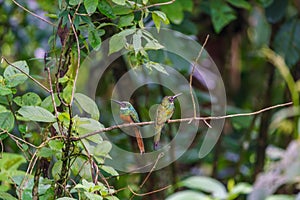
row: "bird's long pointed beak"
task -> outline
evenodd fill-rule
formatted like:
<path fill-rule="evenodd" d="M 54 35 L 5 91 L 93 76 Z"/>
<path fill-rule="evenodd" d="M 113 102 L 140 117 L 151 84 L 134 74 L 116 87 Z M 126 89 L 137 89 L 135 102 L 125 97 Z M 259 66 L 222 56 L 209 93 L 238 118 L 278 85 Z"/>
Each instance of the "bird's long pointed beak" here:
<path fill-rule="evenodd" d="M 122 105 L 122 102 L 112 99 L 110 100 L 120 105 Z"/>
<path fill-rule="evenodd" d="M 174 94 L 173 99 L 174 99 L 183 94 L 181 93 L 179 93 L 175 95 Z"/>

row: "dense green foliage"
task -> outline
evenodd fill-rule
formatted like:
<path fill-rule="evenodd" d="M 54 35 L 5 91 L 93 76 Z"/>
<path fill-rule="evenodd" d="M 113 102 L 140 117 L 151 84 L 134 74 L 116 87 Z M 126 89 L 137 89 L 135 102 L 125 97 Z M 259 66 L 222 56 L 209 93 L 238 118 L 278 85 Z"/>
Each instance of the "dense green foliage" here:
<path fill-rule="evenodd" d="M 300 159 L 299 154 L 300 114 L 299 103 L 300 81 L 300 1 L 264 0 L 179 0 L 173 1 L 151 0 L 88 0 L 28 1 L 0 0 L 0 53 L 2 57 L 0 72 L 0 146 L 2 151 L 0 157 L 0 197 L 6 199 L 164 199 L 172 200 L 198 199 L 295 199 L 299 192 Z M 189 64 L 171 56 L 167 59 L 154 53 L 164 48 L 146 28 L 152 26 L 159 32 L 163 27 L 173 29 L 193 37 L 202 42 L 209 33 L 210 37 L 205 48 L 217 65 L 224 81 L 227 97 L 227 114 L 243 113 L 286 102 L 293 102 L 290 106 L 274 109 L 254 115 L 228 118 L 217 144 L 205 158 L 199 159 L 198 152 L 203 140 L 203 132 L 207 127 L 201 128 L 188 151 L 177 161 L 162 169 L 144 174 L 119 172 L 107 163 L 113 145 L 100 134 L 79 138 L 87 134 L 107 128 L 115 123 L 110 112 L 110 95 L 115 83 L 129 70 L 145 67 L 150 74 L 154 71 L 163 74 L 168 74 L 163 64 L 170 64 L 188 79 L 190 73 Z M 127 54 L 114 62 L 99 80 L 96 97 L 92 98 L 81 92 L 85 86 L 81 80 L 89 79 L 87 73 L 78 72 L 80 65 L 91 52 L 99 50 L 108 37 L 108 53 L 112 55 L 125 49 Z M 149 121 L 149 109 L 171 91 L 156 85 L 139 88 L 132 97 L 133 104 L 140 116 L 141 121 Z M 195 77 L 193 87 L 201 107 L 201 115 L 209 115 L 210 97 L 206 87 Z M 110 140 L 125 149 L 137 152 L 135 141 L 130 139 L 118 129 L 109 130 Z M 171 140 L 176 124 L 169 124 L 163 140 Z M 146 151 L 152 144 L 152 140 L 145 139 Z M 180 118 L 180 113 L 175 111 L 173 118 Z M 133 40 L 127 40 L 130 35 Z"/>

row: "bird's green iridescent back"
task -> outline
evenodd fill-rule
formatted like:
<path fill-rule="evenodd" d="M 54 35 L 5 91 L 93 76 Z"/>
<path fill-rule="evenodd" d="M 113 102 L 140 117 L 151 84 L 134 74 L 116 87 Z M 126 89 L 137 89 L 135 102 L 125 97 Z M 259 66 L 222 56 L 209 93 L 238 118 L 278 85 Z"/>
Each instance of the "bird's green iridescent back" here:
<path fill-rule="evenodd" d="M 126 102 L 126 107 L 121 107 L 120 110 L 120 115 L 130 116 L 133 121 L 133 122 L 137 123 L 140 122 L 138 115 L 136 111 L 132 105 L 128 102 Z"/>

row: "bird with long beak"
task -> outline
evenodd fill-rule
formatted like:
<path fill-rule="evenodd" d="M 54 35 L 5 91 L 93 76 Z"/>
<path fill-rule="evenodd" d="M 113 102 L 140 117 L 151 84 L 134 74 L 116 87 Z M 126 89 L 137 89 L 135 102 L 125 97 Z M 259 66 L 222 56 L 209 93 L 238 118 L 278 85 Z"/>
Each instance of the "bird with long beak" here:
<path fill-rule="evenodd" d="M 113 100 L 112 98 L 112 101 L 120 105 L 120 117 L 124 122 L 129 123 L 136 123 L 140 122 L 138 115 L 136 111 L 133 106 L 129 102 L 125 101 L 121 101 Z M 138 146 L 139 149 L 141 154 L 145 153 L 144 145 L 142 136 L 140 131 L 137 126 L 134 126 L 133 128 L 134 130 Z"/>
<path fill-rule="evenodd" d="M 167 96 L 163 98 L 161 104 L 158 106 L 156 114 L 155 125 L 154 145 L 154 147 L 155 151 L 158 147 L 158 146 L 160 139 L 162 129 L 167 121 L 171 118 L 174 112 L 175 107 L 174 105 L 174 101 L 177 97 L 181 95 L 183 93 L 180 93 L 173 96 Z"/>

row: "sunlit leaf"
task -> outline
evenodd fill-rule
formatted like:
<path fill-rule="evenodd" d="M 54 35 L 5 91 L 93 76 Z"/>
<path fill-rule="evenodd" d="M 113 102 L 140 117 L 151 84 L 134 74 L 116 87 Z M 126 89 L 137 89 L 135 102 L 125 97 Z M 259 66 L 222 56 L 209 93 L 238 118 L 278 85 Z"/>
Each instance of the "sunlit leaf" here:
<path fill-rule="evenodd" d="M 111 1 L 119 5 L 125 5 L 126 1 L 127 0 L 113 0 Z"/>
<path fill-rule="evenodd" d="M 133 35 L 133 47 L 136 54 L 140 51 L 142 47 L 142 43 L 141 38 L 142 38 L 142 34 L 141 30 L 139 30 L 134 34 Z"/>

